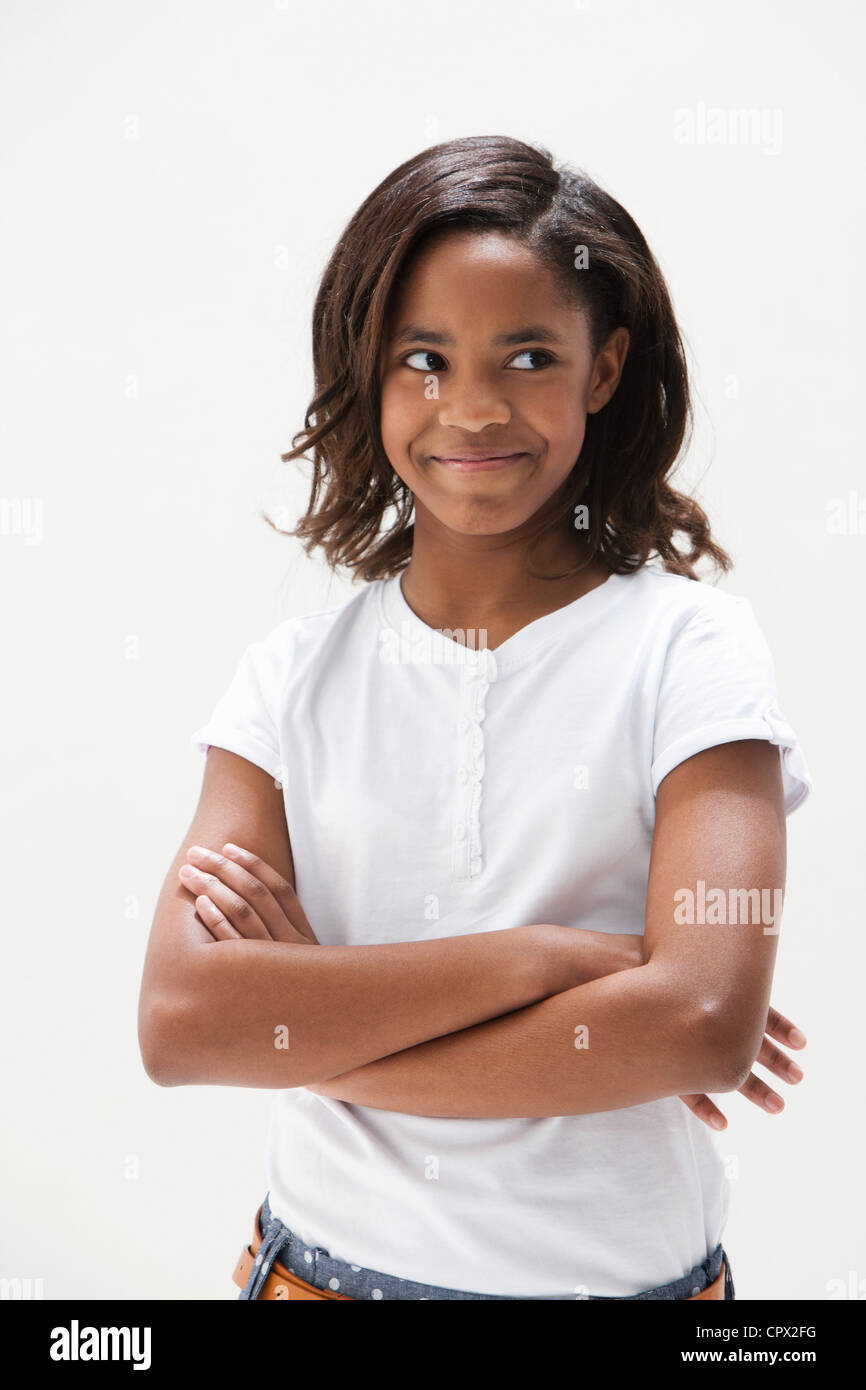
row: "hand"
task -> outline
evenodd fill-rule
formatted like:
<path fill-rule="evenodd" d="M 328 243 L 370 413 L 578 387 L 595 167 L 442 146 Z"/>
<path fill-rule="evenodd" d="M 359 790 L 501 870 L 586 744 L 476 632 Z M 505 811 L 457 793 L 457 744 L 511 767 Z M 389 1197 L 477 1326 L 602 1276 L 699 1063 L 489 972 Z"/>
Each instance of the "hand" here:
<path fill-rule="evenodd" d="M 797 1084 L 803 1077 L 802 1070 L 768 1040 L 773 1039 L 795 1049 L 802 1049 L 806 1044 L 805 1036 L 790 1021 L 771 1007 L 768 1014 L 766 1033 L 756 1060 L 774 1074 L 790 1084 Z M 784 1100 L 752 1072 L 738 1092 L 771 1114 L 784 1110 Z M 714 1129 L 727 1128 L 727 1120 L 723 1114 L 706 1095 L 697 1094 L 680 1097 L 696 1116 Z"/>
<path fill-rule="evenodd" d="M 192 846 L 187 852 L 188 864 L 181 867 L 179 874 L 183 886 L 196 895 L 196 906 L 203 923 L 216 942 L 233 939 L 260 939 L 301 944 L 318 944 L 317 939 L 291 884 L 260 858 L 248 851 L 229 843 L 223 846 L 222 855 L 199 846 Z"/>

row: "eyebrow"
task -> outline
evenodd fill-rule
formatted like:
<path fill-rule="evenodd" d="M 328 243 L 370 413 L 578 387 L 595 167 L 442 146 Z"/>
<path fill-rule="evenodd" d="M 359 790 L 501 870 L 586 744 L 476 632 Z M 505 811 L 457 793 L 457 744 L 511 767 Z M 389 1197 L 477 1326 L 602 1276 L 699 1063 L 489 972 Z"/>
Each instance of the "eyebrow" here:
<path fill-rule="evenodd" d="M 541 324 L 528 324 L 517 328 L 510 332 L 497 335 L 492 340 L 493 346 L 511 346 L 530 341 L 536 341 L 557 344 L 561 341 L 553 331 Z M 425 327 L 416 323 L 411 323 L 393 335 L 391 341 L 400 343 L 412 340 L 422 340 L 445 346 L 454 346 L 454 339 L 449 335 Z"/>

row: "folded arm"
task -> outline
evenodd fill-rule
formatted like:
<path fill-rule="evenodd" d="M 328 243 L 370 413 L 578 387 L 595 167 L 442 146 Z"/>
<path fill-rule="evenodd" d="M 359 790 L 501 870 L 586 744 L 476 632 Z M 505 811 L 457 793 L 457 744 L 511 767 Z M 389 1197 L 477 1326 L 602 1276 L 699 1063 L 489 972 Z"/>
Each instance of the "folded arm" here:
<path fill-rule="evenodd" d="M 194 892 L 180 884 L 176 875 L 186 856 L 182 846 L 170 868 L 155 913 L 143 973 L 139 1005 L 139 1040 L 145 1070 L 162 1085 L 205 1084 L 282 1088 L 312 1084 L 442 1035 L 448 1035 L 546 998 L 585 978 L 574 932 L 554 924 L 536 924 L 455 937 L 359 946 L 299 944 L 287 921 L 286 939 L 215 939 L 195 914 Z M 185 840 L 218 851 L 229 839 L 251 850 L 276 870 L 293 896 L 294 875 L 282 794 L 264 771 L 231 752 L 215 747 L 208 754 L 200 802 Z M 248 918 L 253 917 L 255 904 L 239 903 Z"/>
<path fill-rule="evenodd" d="M 763 741 L 747 740 L 710 748 L 674 768 L 659 786 L 645 918 L 645 963 L 577 986 L 507 1015 L 415 1046 L 310 1087 L 317 1094 L 375 1108 L 449 1117 L 511 1117 L 580 1114 L 637 1105 L 667 1096 L 740 1089 L 761 1046 L 768 1008 L 777 944 L 778 921 L 769 932 L 761 921 L 677 922 L 684 905 L 682 890 L 721 889 L 729 903 L 731 890 L 782 889 L 785 877 L 785 822 L 778 748 Z"/>

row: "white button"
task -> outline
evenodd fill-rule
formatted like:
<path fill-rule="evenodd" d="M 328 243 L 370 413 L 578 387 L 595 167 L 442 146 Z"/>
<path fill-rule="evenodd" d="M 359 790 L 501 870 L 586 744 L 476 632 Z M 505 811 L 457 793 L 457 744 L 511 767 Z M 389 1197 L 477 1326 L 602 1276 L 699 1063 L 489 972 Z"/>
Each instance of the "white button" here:
<path fill-rule="evenodd" d="M 461 783 L 465 783 L 468 778 L 468 771 L 466 767 L 461 767 L 458 772 L 458 778 Z"/>
<path fill-rule="evenodd" d="M 464 840 L 466 836 L 466 827 L 463 823 L 459 823 L 456 827 L 456 836 L 458 840 Z"/>
<path fill-rule="evenodd" d="M 458 727 L 461 732 L 465 732 L 468 730 L 470 722 L 467 717 L 462 716 L 459 721 Z"/>

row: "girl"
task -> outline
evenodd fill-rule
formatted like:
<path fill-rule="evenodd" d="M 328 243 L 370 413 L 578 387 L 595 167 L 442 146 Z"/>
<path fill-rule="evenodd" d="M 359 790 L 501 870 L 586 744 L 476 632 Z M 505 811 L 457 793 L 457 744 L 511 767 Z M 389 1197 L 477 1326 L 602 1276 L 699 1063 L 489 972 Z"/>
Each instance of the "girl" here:
<path fill-rule="evenodd" d="M 276 1089 L 267 1153 L 267 1193 L 234 1276 L 244 1299 L 698 1299 L 735 1297 L 723 1241 L 728 1183 L 709 1128 L 726 1122 L 705 1093 L 738 1090 L 770 1111 L 783 1103 L 750 1069 L 756 1060 L 785 1081 L 803 1075 L 771 1040 L 800 1048 L 806 1039 L 769 1005 L 785 871 L 785 818 L 811 789 L 807 765 L 777 703 L 773 662 L 748 601 L 700 581 L 696 562 L 730 568 L 701 508 L 668 482 L 691 420 L 685 356 L 663 276 L 631 216 L 587 177 L 554 166 L 548 152 L 509 138 L 473 137 L 434 146 L 399 167 L 369 196 L 346 227 L 325 271 L 313 312 L 316 395 L 286 461 L 313 449 L 311 501 L 294 534 L 367 583 L 348 603 L 285 621 L 245 651 L 230 688 L 192 742 L 208 753 L 200 805 L 158 903 L 144 973 L 139 1030 L 147 1073 L 163 1084 L 232 1084 Z"/>

